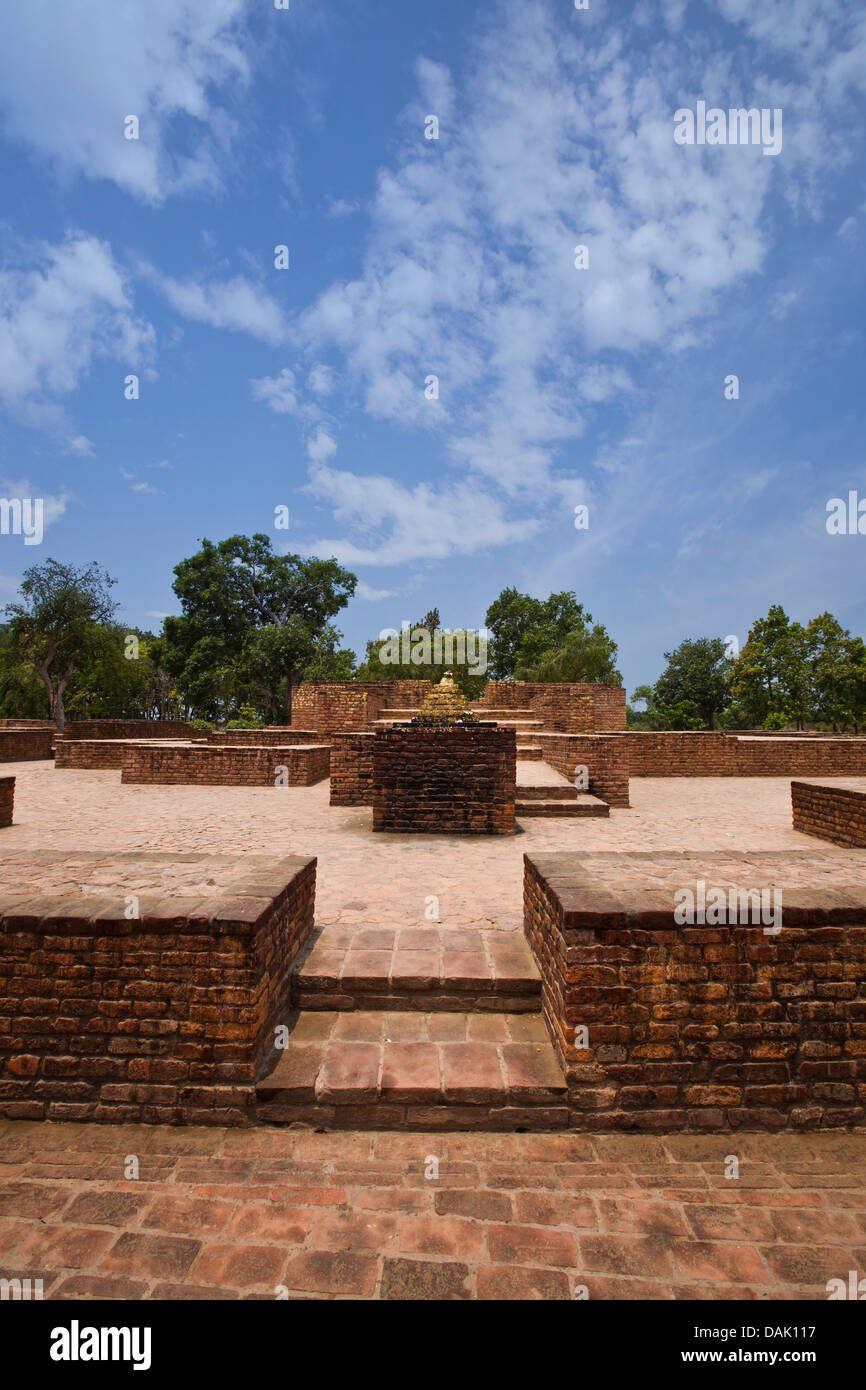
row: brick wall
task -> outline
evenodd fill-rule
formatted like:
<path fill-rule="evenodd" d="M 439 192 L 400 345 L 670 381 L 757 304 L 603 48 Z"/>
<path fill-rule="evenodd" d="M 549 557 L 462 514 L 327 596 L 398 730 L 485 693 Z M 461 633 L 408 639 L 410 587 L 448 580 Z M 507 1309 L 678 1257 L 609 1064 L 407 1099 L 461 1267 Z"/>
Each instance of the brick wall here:
<path fill-rule="evenodd" d="M 381 710 L 387 708 L 417 708 L 432 686 L 428 680 L 400 680 L 375 682 L 352 681 L 319 683 L 302 683 L 293 694 L 293 713 L 292 726 L 315 729 L 320 737 L 329 742 L 333 733 L 362 730 L 379 717 Z"/>
<path fill-rule="evenodd" d="M 55 758 L 55 769 L 92 770 L 122 769 L 124 751 L 137 741 L 125 740 L 99 739 L 73 739 L 64 737 L 57 742 Z"/>
<path fill-rule="evenodd" d="M 487 685 L 483 703 L 487 708 L 506 709 L 531 708 L 533 717 L 542 720 L 546 730 L 579 733 L 597 733 L 626 729 L 626 693 L 624 688 L 591 683 L 538 683 L 514 681 L 490 681 Z"/>
<path fill-rule="evenodd" d="M 207 741 L 207 731 L 193 728 L 183 720 L 130 720 L 107 718 L 88 720 L 74 720 L 66 723 L 63 737 L 74 739 L 163 739 Z"/>
<path fill-rule="evenodd" d="M 588 791 L 615 807 L 629 807 L 629 773 L 628 748 L 623 739 L 606 735 L 534 734 L 531 740 L 542 747 L 544 760 L 574 783 L 576 766 L 586 766 L 589 774 Z"/>
<path fill-rule="evenodd" d="M 769 737 L 709 731 L 657 732 L 630 731 L 619 735 L 627 744 L 631 776 L 663 777 L 668 776 L 850 776 L 866 774 L 866 738 L 773 736 Z"/>
<path fill-rule="evenodd" d="M 15 780 L 15 776 L 1 776 L 0 781 L 0 827 L 7 827 L 12 825 L 13 819 Z"/>
<path fill-rule="evenodd" d="M 0 729 L 0 763 L 49 759 L 53 756 L 52 749 L 54 738 L 53 725 L 32 729 Z"/>
<path fill-rule="evenodd" d="M 515 833 L 516 736 L 513 730 L 493 727 L 425 729 L 403 727 L 376 733 L 373 744 L 373 830 L 423 833 L 500 834 Z"/>
<path fill-rule="evenodd" d="M 793 829 L 842 845 L 866 848 L 866 789 L 791 781 Z"/>
<path fill-rule="evenodd" d="M 373 800 L 373 732 L 334 734 L 331 744 L 330 782 L 330 804 L 341 806 L 371 805 Z"/>
<path fill-rule="evenodd" d="M 321 744 L 274 747 L 235 747 L 138 744 L 132 743 L 124 747 L 121 782 L 127 783 L 270 786 L 275 788 L 279 767 L 288 768 L 288 786 L 308 786 L 325 779 L 329 774 L 329 747 Z"/>
<path fill-rule="evenodd" d="M 207 740 L 209 744 L 223 746 L 284 746 L 290 744 L 321 742 L 320 737 L 314 730 L 307 730 L 290 726 L 268 726 L 259 729 L 222 730 L 209 732 Z"/>
<path fill-rule="evenodd" d="M 567 1079 L 572 1127 L 586 1129 L 673 1129 L 802 1128 L 861 1125 L 866 1117 L 866 1064 L 862 1036 L 866 1007 L 866 889 L 827 888 L 825 870 L 820 899 L 814 888 L 784 891 L 784 927 L 778 936 L 764 935 L 760 925 L 677 926 L 672 915 L 673 894 L 658 887 L 660 876 L 670 872 L 682 884 L 694 882 L 696 870 L 686 855 L 525 855 L 524 927 L 541 972 L 544 1016 Z M 779 881 L 787 855 L 738 856 L 719 854 L 718 883 Z M 576 1047 L 579 1028 L 588 1028 L 588 1047 Z M 712 879 L 711 861 L 697 870 Z M 645 881 L 635 865 L 647 860 Z M 731 859 L 743 860 L 739 879 Z M 816 863 L 814 883 L 821 883 L 821 865 Z"/>
<path fill-rule="evenodd" d="M 152 911 L 143 901 L 141 920 L 127 920 L 115 902 L 84 898 L 77 909 L 66 899 L 43 898 L 39 913 L 0 911 L 0 1116 L 15 1118 L 127 1122 L 245 1124 L 252 1118 L 253 1085 L 273 1064 L 274 1030 L 289 1012 L 291 962 L 313 925 L 316 860 L 292 856 L 257 871 L 262 877 L 285 884 L 278 894 L 252 882 L 235 886 L 240 896 L 211 900 L 204 915 L 200 897 L 155 902 Z M 200 855 L 204 880 L 212 860 Z"/>
<path fill-rule="evenodd" d="M 0 730 L 7 729 L 48 729 L 54 732 L 56 728 L 54 720 L 2 718 L 0 721 Z"/>

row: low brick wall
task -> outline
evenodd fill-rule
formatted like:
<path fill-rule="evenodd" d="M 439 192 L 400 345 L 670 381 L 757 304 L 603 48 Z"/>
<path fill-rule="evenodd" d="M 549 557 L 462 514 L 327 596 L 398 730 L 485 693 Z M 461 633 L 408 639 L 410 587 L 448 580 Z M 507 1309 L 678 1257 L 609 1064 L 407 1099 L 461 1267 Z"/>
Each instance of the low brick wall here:
<path fill-rule="evenodd" d="M 122 768 L 124 752 L 134 746 L 140 746 L 141 740 L 97 739 L 73 739 L 64 737 L 58 741 L 55 754 L 55 768 L 63 770 L 118 770 Z M 192 747 L 193 745 L 179 742 L 176 747 Z M 162 747 L 166 746 L 164 741 L 160 741 L 155 746 Z"/>
<path fill-rule="evenodd" d="M 53 725 L 31 729 L 0 729 L 0 763 L 51 759 L 53 755 L 52 748 L 54 740 Z"/>
<path fill-rule="evenodd" d="M 710 777 L 721 776 L 866 776 L 866 738 L 849 738 L 837 736 L 752 735 L 709 731 L 630 731 L 616 736 L 626 742 L 631 776 L 661 777 L 670 776 Z"/>
<path fill-rule="evenodd" d="M 576 766 L 586 767 L 589 775 L 588 791 L 614 807 L 629 807 L 629 775 L 628 748 L 622 739 L 605 735 L 534 734 L 531 740 L 543 748 L 542 758 L 574 784 Z"/>
<path fill-rule="evenodd" d="M 12 826 L 13 820 L 15 781 L 15 776 L 1 776 L 0 781 L 0 827 Z"/>
<path fill-rule="evenodd" d="M 333 734 L 331 743 L 330 804 L 340 806 L 371 805 L 373 800 L 373 732 Z"/>
<path fill-rule="evenodd" d="M 524 927 L 541 973 L 544 1016 L 567 1079 L 572 1127 L 586 1129 L 673 1129 L 804 1128 L 862 1125 L 866 1116 L 866 1059 L 862 1037 L 866 1012 L 866 882 L 848 867 L 855 884 L 846 883 L 843 863 L 832 887 L 827 886 L 826 855 L 767 853 L 738 855 L 727 851 L 716 854 L 562 854 L 525 856 Z M 673 892 L 702 880 L 722 885 L 780 885 L 783 927 L 778 935 L 766 935 L 761 924 L 676 925 Z"/>
<path fill-rule="evenodd" d="M 513 729 L 491 727 L 426 729 L 399 727 L 375 733 L 373 744 L 373 830 L 443 834 L 509 834 L 515 832 L 516 737 Z"/>
<path fill-rule="evenodd" d="M 534 718 L 542 720 L 546 730 L 576 733 L 597 733 L 627 729 L 626 692 L 624 688 L 593 683 L 540 683 L 516 681 L 488 681 L 483 703 L 486 708 L 505 709 L 530 709 Z"/>
<path fill-rule="evenodd" d="M 83 896 L 77 905 L 68 894 L 0 906 L 0 1115 L 11 1118 L 128 1122 L 242 1125 L 253 1121 L 254 1082 L 274 1066 L 275 1027 L 289 1016 L 291 963 L 313 925 L 316 866 L 315 858 L 247 858 L 226 889 L 203 902 L 201 884 L 219 878 L 227 861 L 203 855 L 118 855 L 115 862 L 124 880 L 113 897 Z M 185 896 L 140 898 L 140 919 L 126 919 L 123 904 L 137 860 L 157 860 L 195 877 Z M 94 856 L 105 895 L 105 856 Z"/>
<path fill-rule="evenodd" d="M 842 845 L 866 848 L 866 786 L 825 785 L 803 782 L 791 781 L 793 829 Z"/>
<path fill-rule="evenodd" d="M 195 728 L 181 720 L 102 719 L 68 721 L 65 725 L 63 737 L 73 739 L 164 739 L 198 741 L 205 742 L 209 731 Z"/>
<path fill-rule="evenodd" d="M 308 745 L 260 747 L 131 743 L 124 746 L 121 781 L 125 783 L 270 786 L 287 785 L 277 780 L 281 768 L 287 768 L 288 786 L 310 786 L 329 776 L 329 746 L 320 744 Z"/>
<path fill-rule="evenodd" d="M 282 746 L 306 743 L 320 743 L 321 739 L 314 730 L 306 730 L 289 726 L 270 726 L 258 729 L 213 731 L 208 736 L 207 741 L 210 745 L 227 746 Z"/>
<path fill-rule="evenodd" d="M 386 708 L 417 708 L 432 686 L 428 680 L 405 680 L 369 682 L 357 681 L 303 683 L 293 692 L 292 725 L 315 730 L 323 741 L 330 741 L 334 733 L 362 730 L 379 717 L 380 711 Z"/>

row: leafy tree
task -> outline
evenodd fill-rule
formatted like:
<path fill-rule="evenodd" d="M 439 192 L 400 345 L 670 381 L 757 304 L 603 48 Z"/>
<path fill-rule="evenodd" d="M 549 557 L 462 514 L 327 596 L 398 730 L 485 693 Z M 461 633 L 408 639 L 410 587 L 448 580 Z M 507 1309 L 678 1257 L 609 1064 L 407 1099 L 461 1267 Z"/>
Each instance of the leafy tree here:
<path fill-rule="evenodd" d="M 321 642 L 328 639 L 329 620 L 345 605 L 355 589 L 357 578 L 334 561 L 273 553 L 269 536 L 258 532 L 251 537 L 235 536 L 216 544 L 204 539 L 199 552 L 175 566 L 174 590 L 182 605 L 182 615 L 164 620 L 165 664 L 195 709 L 225 714 L 234 703 L 252 698 L 272 718 L 291 720 L 291 691 L 300 676 L 321 654 Z"/>
<path fill-rule="evenodd" d="M 541 652 L 534 662 L 524 662 L 523 653 L 531 644 L 527 641 L 521 644 L 515 676 L 521 680 L 544 682 L 579 682 L 621 684 L 622 677 L 616 667 L 617 646 L 601 625 L 596 624 L 592 629 L 582 626 L 569 632 L 558 647 Z"/>
<path fill-rule="evenodd" d="M 811 620 L 806 629 L 805 644 L 812 717 L 818 722 L 830 724 L 835 732 L 841 726 L 856 725 L 862 717 L 864 701 L 864 656 L 866 649 L 861 639 L 852 637 L 828 611 Z"/>
<path fill-rule="evenodd" d="M 112 623 L 117 604 L 111 599 L 109 588 L 117 582 L 106 574 L 95 561 L 82 568 L 49 559 L 41 565 L 33 566 L 26 570 L 20 587 L 21 601 L 7 606 L 10 630 L 18 650 L 33 666 L 47 693 L 50 717 L 54 719 L 59 733 L 63 732 L 65 721 L 64 695 L 78 663 L 88 654 L 93 654 L 105 641 L 105 627 Z"/>
<path fill-rule="evenodd" d="M 733 666 L 730 688 L 750 727 L 761 726 L 769 713 L 781 713 L 801 724 L 808 715 L 808 682 L 806 634 L 801 624 L 791 621 L 781 605 L 772 605 L 765 618 L 757 620 L 750 629 L 747 640 Z"/>
<path fill-rule="evenodd" d="M 683 641 L 674 651 L 663 653 L 667 666 L 653 687 L 654 705 L 674 708 L 688 702 L 694 706 L 703 727 L 712 728 L 716 718 L 730 703 L 729 677 L 731 666 L 724 641 L 719 638 L 700 638 Z"/>
<path fill-rule="evenodd" d="M 406 662 L 383 661 L 381 656 L 383 644 L 381 639 L 370 640 L 366 644 L 365 659 L 358 671 L 358 678 L 368 681 L 425 679 L 437 684 L 449 670 L 455 682 L 470 701 L 478 699 L 483 695 L 487 681 L 487 673 L 473 674 L 468 663 L 458 662 L 452 654 L 458 650 L 459 640 L 462 636 L 466 650 L 467 630 L 458 630 L 431 629 L 426 620 L 418 624 L 412 631 L 422 628 L 434 634 L 439 630 L 444 638 L 448 632 L 453 640 L 451 659 L 443 649 L 441 661 L 419 662 L 410 660 Z M 478 652 L 476 633 L 467 640 L 477 643 L 471 650 Z M 438 610 L 433 610 L 426 618 L 438 617 Z M 434 648 L 430 656 L 436 656 Z"/>
<path fill-rule="evenodd" d="M 536 665 L 545 655 L 562 647 L 570 633 L 592 623 L 592 618 L 577 600 L 573 592 L 552 593 L 547 600 L 540 600 L 507 587 L 488 608 L 485 623 L 491 634 L 490 661 L 490 676 L 495 679 L 505 679 L 513 677 L 518 666 L 527 667 Z"/>

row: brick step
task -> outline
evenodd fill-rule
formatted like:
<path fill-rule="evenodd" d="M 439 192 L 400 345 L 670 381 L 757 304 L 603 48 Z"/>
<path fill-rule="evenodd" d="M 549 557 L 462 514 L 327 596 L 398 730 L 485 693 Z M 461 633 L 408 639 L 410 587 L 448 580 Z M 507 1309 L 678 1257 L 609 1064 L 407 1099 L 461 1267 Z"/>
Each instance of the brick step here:
<path fill-rule="evenodd" d="M 517 744 L 517 761 L 540 761 L 544 759 L 544 750 L 542 746 L 529 744 L 523 745 Z"/>
<path fill-rule="evenodd" d="M 517 788 L 518 797 L 521 802 L 528 801 L 575 801 L 579 794 L 576 788 L 571 784 L 560 785 L 545 783 L 535 785 L 519 782 Z"/>
<path fill-rule="evenodd" d="M 525 938 L 520 933 L 468 929 L 422 928 L 387 928 L 327 926 L 320 929 L 310 948 L 299 957 L 293 973 L 293 1002 L 299 1009 L 314 1011 L 376 1010 L 444 1012 L 537 1012 L 541 1006 L 541 983 L 537 966 Z"/>
<path fill-rule="evenodd" d="M 479 717 L 497 719 L 501 716 L 506 718 L 527 716 L 531 719 L 536 714 L 532 708 L 515 707 L 511 708 L 489 707 L 479 704 L 470 702 L 470 707 Z"/>
<path fill-rule="evenodd" d="M 607 803 L 589 793 L 577 793 L 574 799 L 553 799 L 549 796 L 545 799 L 521 799 L 516 802 L 515 813 L 518 818 L 535 817 L 608 817 L 610 809 Z M 521 786 L 519 795 L 523 798 L 528 789 Z M 539 789 L 552 794 L 559 789 L 551 788 Z"/>
<path fill-rule="evenodd" d="M 548 1130 L 568 1127 L 568 1114 L 565 1082 L 541 1015 L 438 1013 L 330 1013 L 300 1013 L 276 1068 L 256 1085 L 256 1111 L 259 1122 L 275 1124 L 303 1124 L 335 1129 L 408 1130 Z"/>

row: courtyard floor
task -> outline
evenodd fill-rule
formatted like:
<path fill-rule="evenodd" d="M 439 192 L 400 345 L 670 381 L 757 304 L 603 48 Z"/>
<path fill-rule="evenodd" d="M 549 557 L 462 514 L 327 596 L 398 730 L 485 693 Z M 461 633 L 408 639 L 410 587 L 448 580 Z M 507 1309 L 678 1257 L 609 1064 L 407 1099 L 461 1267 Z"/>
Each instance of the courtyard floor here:
<path fill-rule="evenodd" d="M 866 1272 L 866 1134 L 672 1135 L 318 1133 L 274 1128 L 231 1130 L 0 1122 L 0 1277 L 43 1278 L 45 1297 L 575 1298 L 583 1287 L 595 1299 L 826 1299 L 826 1280 Z M 121 786 L 119 772 L 56 771 L 48 762 L 3 767 L 16 777 L 15 824 L 0 837 L 0 882 L 15 887 L 15 857 L 36 851 L 153 851 L 318 855 L 317 922 L 325 926 L 409 928 L 431 924 L 424 910 L 435 897 L 438 924 L 452 930 L 521 931 L 523 853 L 563 850 L 787 850 L 826 855 L 826 873 L 842 882 L 866 882 L 866 853 L 833 847 L 791 830 L 789 779 L 633 779 L 631 807 L 602 820 L 528 819 L 514 838 L 372 835 L 370 810 L 329 808 L 327 783 L 297 789 Z M 739 1177 L 730 1177 L 729 1155 L 739 1162 Z"/>

